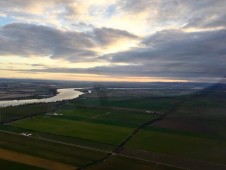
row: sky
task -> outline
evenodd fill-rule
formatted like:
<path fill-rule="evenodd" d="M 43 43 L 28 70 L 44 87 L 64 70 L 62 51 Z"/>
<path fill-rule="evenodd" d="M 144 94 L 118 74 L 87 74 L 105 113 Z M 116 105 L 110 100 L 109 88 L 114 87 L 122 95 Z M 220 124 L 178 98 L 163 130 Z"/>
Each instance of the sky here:
<path fill-rule="evenodd" d="M 188 82 L 192 81 L 205 82 L 216 82 L 225 77 L 226 69 L 226 0 L 220 0 L 117 0 L 0 0 L 0 78 L 22 78 L 91 81 L 117 81 L 140 82 L 151 82 L 155 81 L 168 82 Z"/>

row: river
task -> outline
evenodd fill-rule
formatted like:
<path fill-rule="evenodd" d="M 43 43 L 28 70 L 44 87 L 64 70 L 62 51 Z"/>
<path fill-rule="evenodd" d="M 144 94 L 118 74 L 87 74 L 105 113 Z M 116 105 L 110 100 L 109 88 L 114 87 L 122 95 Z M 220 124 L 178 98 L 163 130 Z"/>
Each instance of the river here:
<path fill-rule="evenodd" d="M 68 88 L 66 89 L 57 89 L 57 94 L 55 96 L 48 98 L 39 99 L 35 99 L 17 100 L 10 100 L 0 101 L 0 107 L 16 106 L 28 104 L 37 103 L 45 103 L 61 101 L 66 100 L 71 100 L 77 98 L 84 93 L 81 92 L 76 90 L 73 89 L 75 88 Z"/>

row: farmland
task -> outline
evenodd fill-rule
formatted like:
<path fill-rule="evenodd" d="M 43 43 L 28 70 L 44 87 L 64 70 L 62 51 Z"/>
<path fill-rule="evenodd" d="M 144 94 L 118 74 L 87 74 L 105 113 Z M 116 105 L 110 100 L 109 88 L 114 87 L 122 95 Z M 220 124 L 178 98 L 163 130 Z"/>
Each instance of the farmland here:
<path fill-rule="evenodd" d="M 104 158 L 108 153 L 110 151 L 123 141 L 136 127 L 159 116 L 146 113 L 145 112 L 141 113 L 108 109 L 89 108 L 77 106 L 76 101 L 73 102 L 62 105 L 54 112 L 58 114 L 57 116 L 51 115 L 48 111 L 36 116 L 30 117 L 27 119 L 20 120 L 4 125 L 0 127 L 3 130 L 18 134 L 20 134 L 24 132 L 33 134 L 31 137 L 15 136 L 20 139 L 14 139 L 8 138 L 7 141 L 3 142 L 1 147 L 30 155 L 36 156 L 50 160 L 59 161 L 71 165 L 78 166 L 82 166 L 91 162 L 92 157 L 96 157 L 93 161 Z M 40 105 L 30 105 L 26 106 L 21 106 L 10 108 L 12 109 L 7 108 L 2 110 L 3 120 L 7 118 L 9 119 L 18 113 L 27 113 L 25 114 L 33 113 L 30 107 L 37 107 Z M 61 145 L 66 144 L 70 146 L 59 147 L 54 152 L 51 148 L 56 145 L 48 146 L 48 150 L 45 150 L 47 145 L 54 141 L 62 143 L 56 143 Z M 9 147 L 8 143 L 12 143 L 17 140 L 23 143 L 18 143 L 13 147 Z M 74 148 L 74 152 L 72 149 L 68 150 L 72 145 Z M 84 150 L 91 149 L 88 153 Z M 23 139 L 29 139 L 26 143 Z M 25 148 L 23 141 L 27 144 Z M 22 112 L 13 112 L 17 110 Z M 47 105 L 46 108 L 50 108 Z M 76 146 L 80 146 L 77 149 Z M 43 151 L 45 154 L 41 154 Z"/>
<path fill-rule="evenodd" d="M 131 149 L 132 148 L 149 151 L 151 152 L 158 153 L 162 153 L 170 155 L 186 157 L 191 159 L 202 160 L 219 163 L 224 163 L 226 162 L 225 153 L 226 146 L 226 142 L 221 141 L 212 139 L 204 138 L 196 136 L 192 136 L 192 134 L 185 134 L 173 133 L 169 131 L 162 132 L 160 131 L 156 131 L 150 128 L 148 128 L 139 133 L 135 138 L 128 143 L 127 147 Z"/>
<path fill-rule="evenodd" d="M 120 156 L 115 156 L 103 164 L 99 166 L 95 167 L 95 166 L 91 168 L 88 168 L 88 170 L 116 170 L 120 169 L 129 170 L 138 170 L 136 169 L 143 170 L 153 170 L 151 169 L 160 170 L 181 170 L 181 168 L 173 167 L 165 165 L 160 164 L 153 162 L 144 161 L 131 158 L 124 157 Z"/>
<path fill-rule="evenodd" d="M 42 168 L 38 168 L 38 167 L 31 166 L 24 164 L 14 162 L 6 160 L 4 160 L 0 159 L 0 162 L 1 168 L 6 169 L 15 169 L 26 170 L 30 169 L 37 170 L 43 170 Z"/>
<path fill-rule="evenodd" d="M 123 137 L 128 135 L 131 129 L 127 128 L 115 127 L 110 125 L 106 125 L 87 122 L 83 122 L 71 120 L 51 119 L 40 117 L 38 117 L 31 120 L 27 120 L 21 121 L 17 123 L 14 123 L 13 126 L 24 128 L 28 128 L 28 129 L 46 132 L 55 134 L 81 138 L 98 141 L 111 144 L 116 144 L 121 141 Z M 63 126 L 64 128 L 61 127 Z"/>
<path fill-rule="evenodd" d="M 20 106 L 12 107 L 1 108 L 0 112 L 1 114 L 1 123 L 11 122 L 12 121 L 25 118 L 31 118 L 31 117 L 41 113 L 48 112 L 52 111 L 57 109 L 57 103 L 49 103 L 47 104 L 34 104 L 24 105 Z"/>
<path fill-rule="evenodd" d="M 17 152 L 50 160 L 76 166 L 85 164 L 91 162 L 96 159 L 99 159 L 105 156 L 105 154 L 100 152 L 94 151 L 87 151 L 86 149 L 78 148 L 74 146 L 62 144 L 58 142 L 51 141 L 38 139 L 36 138 L 29 138 L 18 134 L 18 135 L 13 133 L 1 132 L 0 135 L 1 138 L 0 147 L 9 150 Z"/>
<path fill-rule="evenodd" d="M 93 94 L 86 94 L 82 97 L 78 99 L 76 99 L 76 103 L 74 104 L 80 105 L 91 106 L 95 106 L 116 107 L 122 108 L 139 109 L 148 110 L 161 111 L 166 111 L 170 109 L 175 103 L 181 100 L 180 96 L 176 97 L 168 96 L 170 97 L 162 96 L 160 92 L 165 90 L 111 90 L 100 90 L 102 91 L 93 92 Z"/>
<path fill-rule="evenodd" d="M 60 109 L 58 113 L 63 115 L 61 116 L 52 116 L 48 115 L 38 116 L 34 118 L 18 121 L 9 125 L 16 127 L 54 134 L 71 137 L 81 138 L 84 139 L 96 141 L 104 143 L 116 145 L 122 141 L 125 137 L 129 135 L 134 127 L 146 121 L 155 117 L 155 116 L 148 114 L 143 115 L 136 113 L 130 113 L 113 111 L 109 110 L 76 108 L 76 109 L 71 108 L 69 109 Z"/>
<path fill-rule="evenodd" d="M 72 101 L 55 103 L 41 104 L 36 104 L 5 108 L 1 108 L 1 116 L 3 125 L 0 126 L 0 148 L 4 149 L 15 154 L 22 154 L 26 158 L 33 157 L 40 161 L 52 161 L 52 165 L 59 163 L 67 169 L 76 168 L 92 170 L 117 169 L 140 169 L 144 170 L 153 169 L 184 169 L 188 168 L 193 169 L 225 169 L 225 150 L 226 146 L 225 139 L 225 116 L 224 112 L 225 108 L 225 100 L 224 98 L 212 93 L 207 96 L 198 93 L 163 97 L 161 96 L 164 92 L 145 90 L 121 90 L 113 93 L 112 90 L 97 89 L 92 93 L 88 93 Z M 29 167 L 37 164 L 31 161 L 27 163 L 23 161 L 19 162 L 16 163 L 22 164 L 26 163 Z M 45 167 L 39 166 L 40 168 L 49 169 L 49 167 Z M 179 90 L 178 90 L 179 95 L 184 93 Z M 176 89 L 172 93 L 176 93 Z"/>

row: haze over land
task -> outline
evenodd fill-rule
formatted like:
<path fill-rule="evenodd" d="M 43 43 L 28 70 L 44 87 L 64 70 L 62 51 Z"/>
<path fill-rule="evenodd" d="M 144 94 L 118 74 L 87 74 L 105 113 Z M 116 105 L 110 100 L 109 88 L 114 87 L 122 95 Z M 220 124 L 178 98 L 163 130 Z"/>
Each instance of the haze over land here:
<path fill-rule="evenodd" d="M 204 0 L 200 1 L 194 0 L 187 1 L 171 0 L 127 0 L 123 1 L 117 0 L 94 0 L 90 1 L 72 0 L 0 0 L 0 77 L 5 78 L 32 78 L 74 80 L 105 81 L 204 81 L 215 82 L 225 76 L 226 66 L 225 54 L 226 38 L 226 24 L 225 20 L 226 14 L 226 1 L 222 0 Z"/>

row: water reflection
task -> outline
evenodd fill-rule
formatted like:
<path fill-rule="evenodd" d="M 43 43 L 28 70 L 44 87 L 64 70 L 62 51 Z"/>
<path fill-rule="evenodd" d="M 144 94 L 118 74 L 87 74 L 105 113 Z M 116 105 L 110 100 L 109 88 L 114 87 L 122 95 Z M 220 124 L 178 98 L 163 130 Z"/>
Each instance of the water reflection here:
<path fill-rule="evenodd" d="M 57 95 L 49 98 L 39 99 L 35 99 L 19 100 L 12 100 L 0 101 L 0 107 L 15 106 L 28 104 L 37 103 L 44 103 L 55 102 L 59 101 L 75 99 L 76 98 L 83 94 L 82 92 L 75 90 L 73 89 L 75 88 L 70 88 L 66 89 L 58 89 L 57 91 Z"/>

